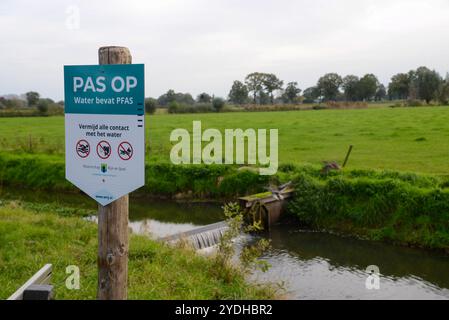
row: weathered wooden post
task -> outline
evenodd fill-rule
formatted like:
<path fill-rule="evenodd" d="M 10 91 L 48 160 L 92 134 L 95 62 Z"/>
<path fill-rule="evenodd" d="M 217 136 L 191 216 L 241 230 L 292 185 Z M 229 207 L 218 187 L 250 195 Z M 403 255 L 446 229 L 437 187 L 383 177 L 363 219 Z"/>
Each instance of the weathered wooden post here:
<path fill-rule="evenodd" d="M 129 247 L 128 236 L 129 197 L 126 195 L 105 206 L 99 204 L 98 217 L 98 285 L 97 298 L 101 300 L 122 300 L 127 299 L 128 256 L 128 251 Z M 128 48 L 112 46 L 101 47 L 98 52 L 100 65 L 109 64 L 132 64 L 132 57 Z"/>

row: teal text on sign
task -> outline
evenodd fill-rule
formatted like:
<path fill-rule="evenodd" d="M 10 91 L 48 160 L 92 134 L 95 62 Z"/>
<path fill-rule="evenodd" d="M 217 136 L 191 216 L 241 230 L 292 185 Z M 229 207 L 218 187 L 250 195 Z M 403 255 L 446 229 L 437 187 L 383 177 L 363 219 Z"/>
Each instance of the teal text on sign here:
<path fill-rule="evenodd" d="M 65 113 L 88 114 L 106 114 L 129 115 L 139 115 L 144 113 L 144 64 L 125 64 L 123 65 L 94 65 L 72 66 L 64 66 Z"/>

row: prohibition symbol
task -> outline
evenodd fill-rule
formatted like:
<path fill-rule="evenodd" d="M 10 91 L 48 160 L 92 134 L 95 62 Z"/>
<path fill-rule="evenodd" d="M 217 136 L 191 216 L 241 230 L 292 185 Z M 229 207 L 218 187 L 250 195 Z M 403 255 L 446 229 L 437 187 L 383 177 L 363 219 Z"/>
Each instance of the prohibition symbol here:
<path fill-rule="evenodd" d="M 90 147 L 89 143 L 85 140 L 79 140 L 76 145 L 76 151 L 79 157 L 84 158 L 86 158 L 90 153 Z"/>
<path fill-rule="evenodd" d="M 123 160 L 129 160 L 132 158 L 133 154 L 133 149 L 130 143 L 126 142 L 123 142 L 119 144 L 118 149 L 118 153 L 119 157 Z"/>
<path fill-rule="evenodd" d="M 96 151 L 97 151 L 98 156 L 102 159 L 108 159 L 111 154 L 111 148 L 110 144 L 106 141 L 100 141 L 97 145 Z"/>

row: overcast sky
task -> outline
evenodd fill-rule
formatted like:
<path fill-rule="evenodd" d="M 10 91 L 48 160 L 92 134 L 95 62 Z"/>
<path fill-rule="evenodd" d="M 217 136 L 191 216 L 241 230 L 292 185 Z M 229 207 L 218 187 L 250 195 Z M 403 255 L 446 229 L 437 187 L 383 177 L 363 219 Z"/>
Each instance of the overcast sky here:
<path fill-rule="evenodd" d="M 286 82 L 297 81 L 302 90 L 314 84 L 320 76 L 328 72 L 336 72 L 342 75 L 375 73 L 386 85 L 393 74 L 425 65 L 445 75 L 449 68 L 449 0 L 443 0 L 239 0 L 153 0 L 149 1 L 83 0 L 64 1 L 0 0 L 0 94 L 19 93 L 34 90 L 54 99 L 63 99 L 63 65 L 80 64 L 97 64 L 97 48 L 106 45 L 122 45 L 130 48 L 134 63 L 144 63 L 146 67 L 146 96 L 158 96 L 169 89 L 196 94 L 204 91 L 225 97 L 235 79 L 243 80 L 246 74 L 255 71 L 274 73 Z M 76 17 L 79 9 L 79 25 Z"/>

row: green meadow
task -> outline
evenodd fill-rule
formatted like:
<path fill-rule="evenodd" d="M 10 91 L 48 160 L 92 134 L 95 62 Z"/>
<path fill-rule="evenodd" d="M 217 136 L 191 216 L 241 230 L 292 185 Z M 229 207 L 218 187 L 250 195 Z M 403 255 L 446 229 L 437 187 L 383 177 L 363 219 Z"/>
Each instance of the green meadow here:
<path fill-rule="evenodd" d="M 355 145 L 348 164 L 350 169 L 383 169 L 443 175 L 449 175 L 448 157 L 449 153 L 449 107 L 389 108 L 385 107 L 363 109 L 290 111 L 276 112 L 246 112 L 198 114 L 157 114 L 146 117 L 148 162 L 168 162 L 171 148 L 173 144 L 169 139 L 172 129 L 184 128 L 192 132 L 192 120 L 202 120 L 202 130 L 209 128 L 218 128 L 223 134 L 225 129 L 247 128 L 279 129 L 279 163 L 284 164 L 288 163 L 299 164 L 320 164 L 324 161 L 337 161 L 342 162 L 349 145 Z M 10 152 L 25 152 L 62 155 L 64 151 L 64 117 L 49 117 L 17 118 L 0 118 L 0 150 Z"/>

